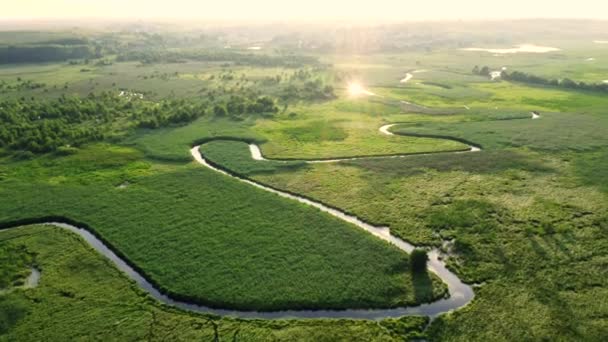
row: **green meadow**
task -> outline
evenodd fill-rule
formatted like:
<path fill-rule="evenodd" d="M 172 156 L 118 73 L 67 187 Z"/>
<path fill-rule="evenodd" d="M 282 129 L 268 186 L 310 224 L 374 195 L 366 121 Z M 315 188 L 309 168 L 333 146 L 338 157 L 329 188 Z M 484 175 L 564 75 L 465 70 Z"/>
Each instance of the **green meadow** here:
<path fill-rule="evenodd" d="M 422 317 L 408 317 L 379 321 L 349 320 L 242 320 L 184 312 L 160 305 L 147 295 L 77 236 L 48 226 L 30 226 L 22 229 L 0 232 L 0 265 L 4 269 L 14 266 L 10 260 L 35 256 L 36 264 L 44 274 L 38 286 L 30 289 L 16 290 L 0 297 L 0 339 L 9 341 L 16 340 L 87 340 L 103 337 L 108 340 L 190 341 L 195 339 L 206 340 L 239 340 L 366 341 L 372 340 L 395 341 L 424 337 L 423 328 L 429 321 Z"/>
<path fill-rule="evenodd" d="M 2 204 L 1 222 L 17 222 L 21 220 L 58 216 L 85 223 L 164 291 L 177 297 L 216 307 L 265 310 L 313 308 L 389 307 L 428 301 L 444 294 L 445 288 L 437 278 L 433 287 L 424 292 L 413 290 L 407 255 L 390 245 L 335 218 L 293 201 L 286 201 L 273 194 L 243 184 L 192 162 L 179 164 L 145 161 L 141 152 L 129 148 L 106 145 L 94 145 L 66 157 L 46 156 L 18 163 L 4 158 L 1 170 L 2 178 L 0 190 L 2 197 L 12 199 Z"/>

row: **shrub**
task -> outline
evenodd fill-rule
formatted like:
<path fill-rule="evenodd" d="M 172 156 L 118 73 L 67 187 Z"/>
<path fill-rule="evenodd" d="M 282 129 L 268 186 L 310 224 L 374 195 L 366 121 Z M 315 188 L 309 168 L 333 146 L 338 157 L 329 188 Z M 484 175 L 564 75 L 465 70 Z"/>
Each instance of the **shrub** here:
<path fill-rule="evenodd" d="M 428 255 L 426 249 L 414 249 L 410 256 L 410 261 L 411 271 L 414 273 L 422 273 L 426 272 L 427 268 Z"/>

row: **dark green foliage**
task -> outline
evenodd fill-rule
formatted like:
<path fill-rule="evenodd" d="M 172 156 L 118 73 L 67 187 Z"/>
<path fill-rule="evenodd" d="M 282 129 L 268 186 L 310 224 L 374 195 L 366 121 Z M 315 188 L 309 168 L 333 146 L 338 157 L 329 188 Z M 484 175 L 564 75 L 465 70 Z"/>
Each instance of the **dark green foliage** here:
<path fill-rule="evenodd" d="M 84 98 L 63 96 L 56 100 L 11 100 L 0 102 L 0 120 L 3 124 L 0 128 L 0 146 L 13 150 L 24 150 L 36 153 L 45 153 L 63 149 L 64 153 L 71 146 L 79 146 L 89 142 L 102 140 L 136 127 L 152 129 L 173 125 L 188 123 L 206 114 L 210 105 L 207 101 L 190 99 L 175 99 L 150 102 L 138 98 L 124 91 L 125 96 L 116 96 L 106 92 L 96 96 L 92 94 Z M 274 100 L 268 96 L 254 97 L 244 97 L 232 96 L 225 102 L 221 100 L 212 109 L 216 116 L 227 116 L 226 106 L 235 112 L 229 112 L 231 118 L 242 118 L 248 115 L 274 115 L 278 110 Z"/>
<path fill-rule="evenodd" d="M 86 142 L 103 139 L 105 133 L 109 130 L 103 128 L 119 118 L 127 116 L 123 112 L 131 106 L 128 102 L 105 93 L 97 97 L 90 97 L 82 99 L 74 97 L 62 97 L 57 100 L 42 101 L 26 100 L 0 102 L 0 120 L 3 124 L 0 128 L 0 145 L 14 150 L 25 150 L 33 152 L 50 152 L 61 146 L 70 145 L 78 146 Z"/>
<path fill-rule="evenodd" d="M 213 108 L 214 115 L 218 117 L 223 117 L 227 116 L 227 112 L 228 113 L 226 108 L 225 105 L 220 104 L 216 104 Z"/>
<path fill-rule="evenodd" d="M 139 120 L 138 127 L 154 129 L 174 124 L 181 124 L 190 122 L 206 114 L 208 106 L 207 102 L 179 99 L 172 100 L 165 100 L 155 104 L 151 104 L 147 105 L 141 102 L 136 104 L 132 109 L 134 109 L 134 119 Z"/>
<path fill-rule="evenodd" d="M 95 54 L 90 45 L 76 45 L 72 44 L 68 45 L 59 45 L 57 41 L 55 44 L 41 45 L 0 46 L 0 64 L 15 63 L 28 63 L 39 62 L 62 61 L 70 59 L 78 59 L 95 57 Z"/>
<path fill-rule="evenodd" d="M 23 280 L 28 276 L 33 262 L 33 258 L 31 254 L 27 252 L 25 246 L 21 246 L 9 244 L 0 245 L 0 264 L 6 265 L 0 268 L 0 290 L 9 288 L 13 286 L 18 286 L 23 284 Z"/>
<path fill-rule="evenodd" d="M 223 117 L 229 115 L 233 118 L 239 118 L 245 115 L 258 114 L 265 114 L 271 116 L 279 111 L 275 101 L 275 100 L 267 96 L 251 97 L 232 95 L 226 100 L 214 107 L 214 114 L 219 117 Z"/>
<path fill-rule="evenodd" d="M 410 255 L 410 268 L 413 273 L 423 273 L 427 272 L 427 268 L 428 256 L 427 251 L 424 249 L 415 248 Z"/>
<path fill-rule="evenodd" d="M 542 77 L 518 71 L 506 72 L 508 71 L 503 71 L 501 77 L 505 80 L 525 83 L 537 85 L 551 86 L 568 89 L 608 92 L 608 84 L 604 83 L 598 83 L 590 84 L 583 82 L 579 82 L 566 78 L 559 80 L 553 79 L 549 79 Z"/>
<path fill-rule="evenodd" d="M 426 335 L 420 332 L 421 328 L 426 326 L 429 322 L 428 317 L 421 317 L 411 316 L 409 317 L 404 317 L 393 319 L 386 319 L 379 322 L 379 326 L 380 325 L 388 330 L 395 338 L 399 339 L 403 339 L 405 341 L 409 341 L 417 339 L 424 339 Z"/>
<path fill-rule="evenodd" d="M 3 295 L 0 295 L 0 337 L 10 331 L 10 329 L 22 319 L 26 316 L 28 309 L 26 301 L 20 298 L 7 297 Z M 11 265 L 0 260 L 0 267 L 6 267 Z"/>

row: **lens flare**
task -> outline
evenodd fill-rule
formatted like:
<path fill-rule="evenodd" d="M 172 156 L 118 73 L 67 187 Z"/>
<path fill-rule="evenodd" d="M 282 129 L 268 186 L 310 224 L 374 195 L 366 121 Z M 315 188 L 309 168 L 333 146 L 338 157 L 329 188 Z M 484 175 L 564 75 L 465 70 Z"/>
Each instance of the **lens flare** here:
<path fill-rule="evenodd" d="M 360 83 L 357 83 L 353 82 L 348 85 L 348 93 L 352 96 L 358 96 L 364 93 L 364 89 Z"/>
<path fill-rule="evenodd" d="M 372 95 L 376 95 L 364 88 L 362 84 L 358 82 L 352 82 L 348 84 L 347 89 L 348 94 L 352 97 L 355 97 L 363 95 L 374 96 Z"/>

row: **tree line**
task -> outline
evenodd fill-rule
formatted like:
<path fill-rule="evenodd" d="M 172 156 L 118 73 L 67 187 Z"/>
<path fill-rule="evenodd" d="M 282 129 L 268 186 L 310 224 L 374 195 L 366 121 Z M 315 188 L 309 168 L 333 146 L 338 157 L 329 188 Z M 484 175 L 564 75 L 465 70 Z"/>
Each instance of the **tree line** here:
<path fill-rule="evenodd" d="M 550 79 L 526 73 L 518 71 L 509 72 L 503 71 L 501 75 L 502 79 L 506 80 L 539 85 L 544 85 L 562 88 L 571 89 L 591 91 L 597 91 L 608 92 L 608 84 L 604 83 L 588 83 L 580 81 L 575 81 L 569 78 L 559 79 Z"/>
<path fill-rule="evenodd" d="M 96 53 L 94 48 L 88 45 L 70 45 L 46 44 L 44 45 L 0 46 L 0 64 L 19 63 L 32 63 L 41 62 L 62 61 L 72 59 L 76 59 L 97 58 L 101 56 Z"/>
<path fill-rule="evenodd" d="M 162 63 L 178 63 L 190 60 L 196 61 L 217 62 L 232 62 L 238 65 L 248 65 L 266 67 L 284 67 L 295 68 L 313 64 L 318 64 L 318 60 L 314 57 L 310 56 L 296 55 L 268 55 L 215 50 L 186 50 L 172 51 L 161 49 L 141 49 L 137 50 L 130 50 L 121 52 L 117 57 L 117 62 L 126 61 L 138 61 L 143 64 Z"/>
<path fill-rule="evenodd" d="M 543 77 L 519 71 L 513 71 L 501 70 L 500 75 L 501 79 L 511 81 L 537 85 L 549 86 L 568 89 L 608 92 L 608 83 L 589 83 L 580 81 L 576 81 L 568 78 L 560 79 L 555 79 Z M 491 68 L 487 66 L 480 67 L 476 66 L 472 70 L 473 74 L 484 76 L 490 76 L 491 72 Z"/>

